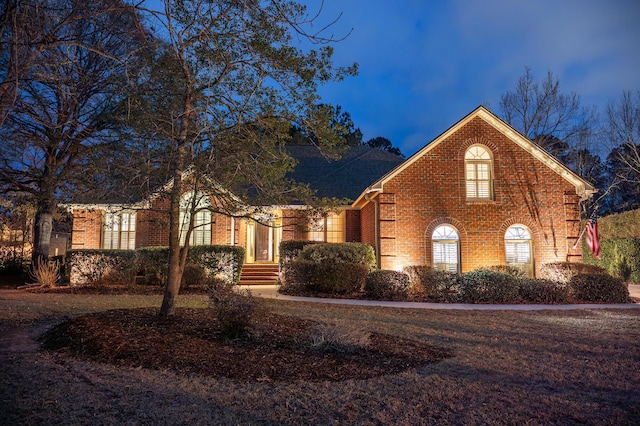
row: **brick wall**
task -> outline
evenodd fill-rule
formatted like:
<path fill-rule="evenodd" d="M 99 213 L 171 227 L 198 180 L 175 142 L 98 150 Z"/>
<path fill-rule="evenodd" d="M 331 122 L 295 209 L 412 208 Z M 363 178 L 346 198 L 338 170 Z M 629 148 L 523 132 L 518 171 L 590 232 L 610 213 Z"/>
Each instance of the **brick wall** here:
<path fill-rule="evenodd" d="M 380 256 L 382 268 L 391 269 L 406 265 L 430 265 L 432 260 L 431 234 L 439 224 L 450 224 L 456 228 L 460 236 L 460 249 L 461 267 L 463 272 L 480 267 L 505 263 L 504 234 L 509 225 L 520 223 L 527 226 L 532 234 L 535 267 L 537 271 L 543 263 L 568 260 L 581 261 L 580 251 L 571 249 L 577 235 L 578 199 L 573 186 L 483 120 L 475 118 L 386 183 L 382 194 L 377 197 L 380 210 Z M 464 155 L 467 148 L 474 144 L 481 144 L 487 147 L 493 155 L 494 189 L 495 197 L 493 201 L 476 202 L 466 201 L 464 166 Z M 373 242 L 373 202 L 362 208 L 362 237 L 365 242 Z"/>
<path fill-rule="evenodd" d="M 99 249 L 101 241 L 102 215 L 102 211 L 92 210 L 75 210 L 73 213 L 73 217 L 71 249 Z"/>

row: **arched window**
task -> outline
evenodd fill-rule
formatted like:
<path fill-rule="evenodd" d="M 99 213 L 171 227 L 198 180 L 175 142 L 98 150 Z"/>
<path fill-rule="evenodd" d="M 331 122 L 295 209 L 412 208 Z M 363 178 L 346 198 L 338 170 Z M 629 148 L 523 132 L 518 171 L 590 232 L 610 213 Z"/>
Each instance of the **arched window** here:
<path fill-rule="evenodd" d="M 210 245 L 212 229 L 211 222 L 211 202 L 208 196 L 201 192 L 196 192 L 192 191 L 183 195 L 181 199 L 180 208 L 180 244 L 183 245 L 185 244 L 187 232 L 190 224 L 191 213 L 195 211 L 193 225 L 194 227 L 191 234 L 189 243 L 191 246 L 204 245 Z"/>
<path fill-rule="evenodd" d="M 465 156 L 465 169 L 466 191 L 466 198 L 470 200 L 493 200 L 492 156 L 490 152 L 486 147 L 479 145 L 473 145 L 467 149 Z"/>
<path fill-rule="evenodd" d="M 506 264 L 523 270 L 529 277 L 533 277 L 534 273 L 533 264 L 532 245 L 531 234 L 528 228 L 524 225 L 516 224 L 508 228 L 505 234 L 505 242 Z"/>
<path fill-rule="evenodd" d="M 434 230 L 432 235 L 433 267 L 437 270 L 443 270 L 453 272 L 460 272 L 459 249 L 459 238 L 457 230 L 449 225 L 440 225 Z"/>

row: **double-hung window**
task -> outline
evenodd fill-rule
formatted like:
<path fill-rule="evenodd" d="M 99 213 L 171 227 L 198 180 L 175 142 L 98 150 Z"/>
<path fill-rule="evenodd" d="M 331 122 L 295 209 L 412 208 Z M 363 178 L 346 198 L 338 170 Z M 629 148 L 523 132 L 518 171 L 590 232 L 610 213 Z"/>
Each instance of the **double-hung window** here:
<path fill-rule="evenodd" d="M 492 159 L 491 154 L 485 147 L 478 145 L 473 145 L 465 152 L 465 166 L 466 198 L 469 200 L 493 200 Z"/>
<path fill-rule="evenodd" d="M 106 212 L 103 219 L 102 246 L 103 249 L 127 249 L 131 250 L 135 249 L 136 212 L 120 211 L 122 212 Z"/>
<path fill-rule="evenodd" d="M 186 236 L 190 226 L 192 213 L 193 215 L 193 226 L 190 237 L 189 243 L 191 246 L 204 245 L 211 245 L 212 225 L 211 202 L 208 196 L 200 192 L 190 192 L 182 196 L 181 200 L 180 219 L 180 244 L 184 247 L 186 240 Z"/>
<path fill-rule="evenodd" d="M 505 234 L 505 244 L 506 264 L 520 269 L 530 277 L 534 275 L 533 267 L 532 244 L 531 234 L 528 228 L 523 225 L 518 224 L 508 228 Z"/>

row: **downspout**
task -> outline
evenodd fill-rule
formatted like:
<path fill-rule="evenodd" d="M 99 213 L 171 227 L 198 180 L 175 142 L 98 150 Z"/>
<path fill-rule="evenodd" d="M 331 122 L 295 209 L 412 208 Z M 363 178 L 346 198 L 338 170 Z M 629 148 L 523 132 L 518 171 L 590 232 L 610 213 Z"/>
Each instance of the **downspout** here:
<path fill-rule="evenodd" d="M 231 246 L 235 246 L 235 219 L 232 215 L 231 218 L 231 233 L 230 244 Z"/>
<path fill-rule="evenodd" d="M 379 201 L 375 198 L 371 198 L 368 194 L 375 191 L 367 187 L 365 194 L 365 200 L 374 204 L 374 235 L 377 266 L 379 270 L 381 267 L 380 240 L 379 235 Z"/>

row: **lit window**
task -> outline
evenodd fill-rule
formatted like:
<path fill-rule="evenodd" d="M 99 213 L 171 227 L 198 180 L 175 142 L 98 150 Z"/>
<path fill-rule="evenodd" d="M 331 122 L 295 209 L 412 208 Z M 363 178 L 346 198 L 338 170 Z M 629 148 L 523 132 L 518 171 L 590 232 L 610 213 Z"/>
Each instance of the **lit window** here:
<path fill-rule="evenodd" d="M 451 225 L 441 225 L 436 228 L 432 235 L 433 263 L 434 270 L 443 270 L 451 272 L 459 272 L 460 268 L 459 255 L 459 237 L 457 231 Z"/>
<path fill-rule="evenodd" d="M 136 216 L 136 212 L 119 212 L 115 213 L 104 213 L 103 230 L 102 249 L 127 249 L 131 250 L 135 249 L 135 238 Z"/>
<path fill-rule="evenodd" d="M 193 222 L 193 228 L 190 237 L 189 243 L 191 246 L 204 245 L 210 245 L 212 229 L 211 222 L 211 203 L 209 197 L 200 192 L 191 192 L 184 195 L 181 200 L 180 217 L 180 245 L 185 246 L 187 232 L 189 228 L 191 216 L 191 212 L 195 212 Z"/>
<path fill-rule="evenodd" d="M 344 242 L 344 212 L 340 214 L 331 214 L 324 218 L 321 218 L 312 222 L 309 232 L 309 241 L 318 241 L 335 243 Z"/>
<path fill-rule="evenodd" d="M 465 152 L 465 167 L 466 195 L 467 199 L 478 200 L 489 200 L 493 199 L 492 177 L 492 160 L 490 152 L 485 148 L 479 145 L 473 145 Z"/>
<path fill-rule="evenodd" d="M 533 277 L 533 262 L 531 238 L 531 234 L 527 228 L 523 225 L 513 225 L 506 230 L 505 237 L 505 245 L 506 261 L 507 265 L 522 269 L 528 276 Z"/>

